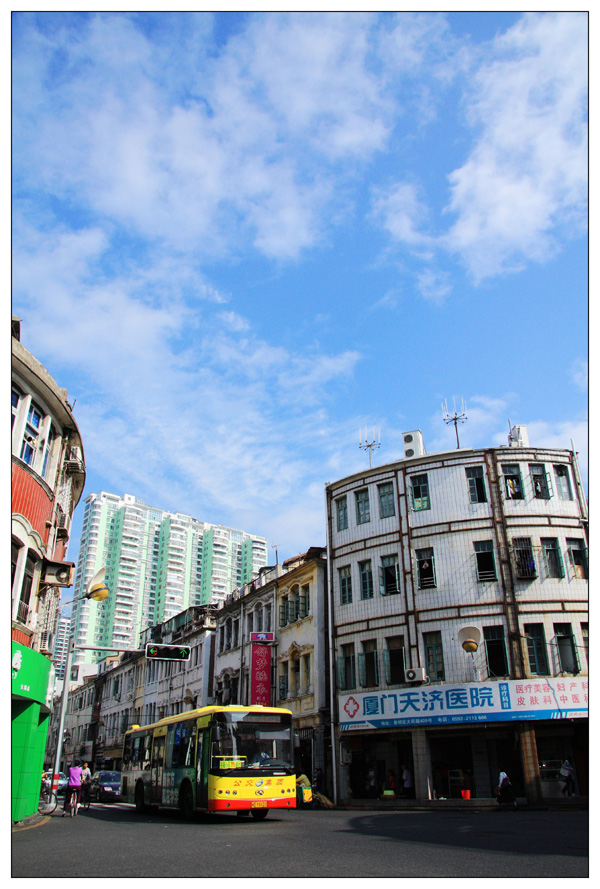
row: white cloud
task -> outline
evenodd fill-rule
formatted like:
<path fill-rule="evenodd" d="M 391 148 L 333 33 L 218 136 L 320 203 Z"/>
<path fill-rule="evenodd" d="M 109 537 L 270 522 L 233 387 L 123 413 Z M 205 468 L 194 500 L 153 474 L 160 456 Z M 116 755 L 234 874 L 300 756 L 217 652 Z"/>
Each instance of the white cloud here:
<path fill-rule="evenodd" d="M 576 387 L 583 391 L 587 391 L 588 387 L 588 360 L 576 359 L 572 364 L 569 371 L 570 376 L 572 381 Z"/>
<path fill-rule="evenodd" d="M 451 198 L 447 209 L 457 217 L 444 240 L 446 248 L 459 254 L 475 280 L 520 266 L 527 261 L 545 261 L 558 247 L 558 234 L 566 235 L 565 222 L 574 228 L 585 223 L 587 188 L 587 16 L 579 13 L 528 14 L 493 43 L 494 59 L 474 72 L 472 93 L 467 102 L 467 116 L 480 133 L 467 162 L 450 175 Z"/>

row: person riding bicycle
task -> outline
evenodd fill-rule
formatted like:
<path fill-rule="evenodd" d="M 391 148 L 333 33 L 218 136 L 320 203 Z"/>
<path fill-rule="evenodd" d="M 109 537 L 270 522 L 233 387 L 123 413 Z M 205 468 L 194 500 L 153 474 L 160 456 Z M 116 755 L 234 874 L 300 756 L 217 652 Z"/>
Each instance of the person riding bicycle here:
<path fill-rule="evenodd" d="M 89 767 L 87 762 L 84 762 L 84 765 L 82 773 L 82 799 L 83 803 L 89 804 L 90 800 L 90 793 L 92 777 Z"/>
<path fill-rule="evenodd" d="M 74 791 L 76 795 L 76 803 L 79 808 L 81 796 L 82 770 L 80 761 L 77 760 L 74 766 L 70 766 L 68 783 L 65 794 L 65 802 L 63 811 L 63 815 L 69 811 L 70 801 Z"/>

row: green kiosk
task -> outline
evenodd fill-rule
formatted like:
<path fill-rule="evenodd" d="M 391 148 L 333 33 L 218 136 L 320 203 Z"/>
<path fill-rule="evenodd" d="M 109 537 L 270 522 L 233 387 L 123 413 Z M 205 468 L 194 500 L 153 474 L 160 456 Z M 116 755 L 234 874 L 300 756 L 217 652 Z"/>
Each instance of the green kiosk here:
<path fill-rule="evenodd" d="M 18 822 L 37 812 L 49 718 L 49 681 L 52 665 L 50 660 L 38 652 L 12 640 L 11 664 L 12 688 L 11 715 L 12 725 L 12 822 Z"/>

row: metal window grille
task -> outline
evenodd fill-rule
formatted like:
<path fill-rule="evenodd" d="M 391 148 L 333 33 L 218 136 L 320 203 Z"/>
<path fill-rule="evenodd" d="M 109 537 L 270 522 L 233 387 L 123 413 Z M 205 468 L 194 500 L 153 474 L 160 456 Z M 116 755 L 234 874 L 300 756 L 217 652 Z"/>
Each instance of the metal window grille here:
<path fill-rule="evenodd" d="M 417 558 L 417 569 L 419 589 L 436 588 L 436 579 L 434 557 L 432 548 L 428 549 L 418 550 L 416 554 Z"/>
<path fill-rule="evenodd" d="M 477 577 L 480 582 L 488 582 L 495 581 L 497 578 L 492 541 L 476 541 L 474 544 L 477 567 Z"/>

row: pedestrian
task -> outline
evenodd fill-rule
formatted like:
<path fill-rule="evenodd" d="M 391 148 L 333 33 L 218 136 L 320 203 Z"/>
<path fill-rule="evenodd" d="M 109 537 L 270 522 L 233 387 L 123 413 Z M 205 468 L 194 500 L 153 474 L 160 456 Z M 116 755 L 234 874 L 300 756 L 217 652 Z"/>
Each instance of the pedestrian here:
<path fill-rule="evenodd" d="M 564 795 L 569 796 L 575 794 L 574 775 L 574 769 L 569 760 L 565 759 L 560 770 L 560 775 L 564 781 L 564 786 L 561 792 Z"/>
<path fill-rule="evenodd" d="M 402 767 L 402 795 L 408 797 L 412 797 L 413 789 L 413 779 L 412 774 L 409 768 L 403 763 Z"/>
<path fill-rule="evenodd" d="M 82 798 L 83 802 L 89 804 L 90 800 L 90 793 L 92 777 L 89 767 L 87 762 L 84 762 L 84 765 L 82 773 Z"/>
<path fill-rule="evenodd" d="M 313 789 L 320 793 L 322 792 L 323 788 L 323 772 L 321 768 L 316 768 L 314 772 L 313 779 Z"/>
<path fill-rule="evenodd" d="M 79 808 L 81 797 L 81 789 L 83 768 L 82 770 L 80 760 L 77 760 L 74 766 L 71 766 L 69 770 L 69 778 L 65 793 L 65 801 L 63 809 L 63 817 L 69 810 L 69 806 L 70 798 L 74 790 L 76 790 L 76 803 Z"/>
<path fill-rule="evenodd" d="M 369 768 L 367 776 L 367 793 L 369 798 L 375 799 L 377 796 L 377 786 L 375 768 L 371 765 Z"/>
<path fill-rule="evenodd" d="M 498 783 L 497 801 L 500 806 L 507 805 L 517 809 L 517 803 L 511 782 L 506 772 L 502 770 L 500 771 Z"/>
<path fill-rule="evenodd" d="M 394 770 L 390 769 L 388 774 L 387 785 L 387 790 L 391 791 L 395 794 L 396 788 L 396 779 Z"/>

